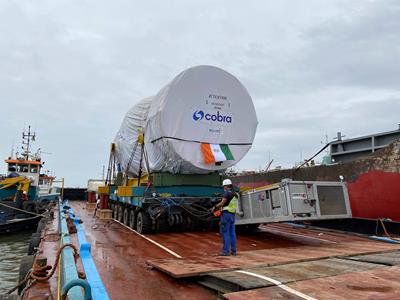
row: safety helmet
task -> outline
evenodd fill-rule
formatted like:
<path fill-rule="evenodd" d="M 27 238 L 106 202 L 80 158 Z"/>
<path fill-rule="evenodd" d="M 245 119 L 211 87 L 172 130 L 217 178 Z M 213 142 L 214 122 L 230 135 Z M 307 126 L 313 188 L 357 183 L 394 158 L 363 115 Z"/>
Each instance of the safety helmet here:
<path fill-rule="evenodd" d="M 222 185 L 225 186 L 232 185 L 232 181 L 229 179 L 224 179 Z"/>

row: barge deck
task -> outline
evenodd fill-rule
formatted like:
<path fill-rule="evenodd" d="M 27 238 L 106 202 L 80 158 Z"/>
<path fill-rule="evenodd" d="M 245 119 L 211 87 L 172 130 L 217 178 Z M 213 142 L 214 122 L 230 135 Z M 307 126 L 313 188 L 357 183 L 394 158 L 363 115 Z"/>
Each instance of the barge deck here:
<path fill-rule="evenodd" d="M 261 227 L 256 233 L 238 234 L 238 256 L 217 257 L 221 244 L 219 234 L 215 232 L 178 232 L 141 235 L 124 225 L 113 220 L 101 220 L 94 218 L 93 210 L 87 210 L 84 202 L 69 202 L 76 217 L 82 220 L 82 228 L 98 273 L 110 299 L 215 299 L 220 296 L 229 299 L 390 299 L 400 299 L 400 285 L 397 280 L 400 275 L 400 245 L 374 241 L 362 237 L 336 232 L 293 227 L 287 224 L 271 224 Z M 56 253 L 59 248 L 58 218 L 54 218 L 43 232 L 38 254 L 47 257 L 50 264 L 56 259 Z M 25 292 L 24 299 L 41 299 L 45 297 L 56 300 L 58 296 L 58 280 L 60 275 L 57 271 L 48 282 L 35 284 Z M 71 243 L 79 245 L 77 234 L 69 234 Z M 81 260 L 77 260 L 77 269 L 88 273 Z"/>

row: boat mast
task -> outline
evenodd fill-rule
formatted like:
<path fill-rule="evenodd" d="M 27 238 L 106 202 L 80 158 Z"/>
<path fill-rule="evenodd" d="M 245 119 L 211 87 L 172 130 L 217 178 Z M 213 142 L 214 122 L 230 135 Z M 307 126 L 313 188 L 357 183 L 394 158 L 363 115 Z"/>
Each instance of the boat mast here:
<path fill-rule="evenodd" d="M 28 129 L 28 130 L 26 133 L 25 130 L 22 134 L 22 147 L 23 151 L 22 155 L 25 160 L 29 160 L 30 155 L 31 153 L 30 149 L 31 145 L 31 141 L 34 141 L 36 137 L 36 133 L 35 132 L 31 132 L 31 127 L 29 124 Z"/>

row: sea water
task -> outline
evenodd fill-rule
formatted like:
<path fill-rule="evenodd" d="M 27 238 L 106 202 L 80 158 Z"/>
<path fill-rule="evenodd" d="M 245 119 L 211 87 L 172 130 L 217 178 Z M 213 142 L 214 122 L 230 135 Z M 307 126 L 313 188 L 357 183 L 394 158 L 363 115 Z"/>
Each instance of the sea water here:
<path fill-rule="evenodd" d="M 22 233 L 18 233 L 6 234 L 0 235 L 0 295 L 5 293 L 12 288 L 18 283 L 19 275 L 19 269 L 20 261 L 22 257 L 27 255 L 28 247 L 30 239 L 32 232 L 26 232 Z"/>

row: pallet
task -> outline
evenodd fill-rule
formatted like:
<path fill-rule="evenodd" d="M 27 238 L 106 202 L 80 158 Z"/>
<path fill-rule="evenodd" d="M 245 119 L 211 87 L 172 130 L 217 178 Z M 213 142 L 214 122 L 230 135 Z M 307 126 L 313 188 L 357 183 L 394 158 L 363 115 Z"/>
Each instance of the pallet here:
<path fill-rule="evenodd" d="M 112 210 L 108 209 L 97 209 L 96 213 L 96 217 L 98 217 L 100 219 L 112 219 Z"/>
<path fill-rule="evenodd" d="M 86 205 L 86 209 L 89 210 L 94 210 L 96 207 L 96 203 L 87 202 Z"/>

